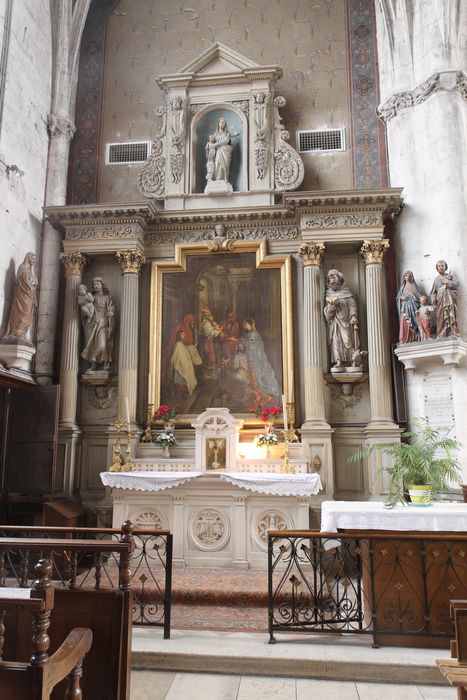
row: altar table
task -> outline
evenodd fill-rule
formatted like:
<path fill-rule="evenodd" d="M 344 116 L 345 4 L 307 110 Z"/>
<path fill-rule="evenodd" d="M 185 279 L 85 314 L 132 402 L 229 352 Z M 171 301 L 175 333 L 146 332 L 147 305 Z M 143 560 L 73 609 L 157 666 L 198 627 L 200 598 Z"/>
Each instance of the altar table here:
<path fill-rule="evenodd" d="M 337 530 L 354 530 L 359 529 L 370 530 L 444 532 L 467 532 L 467 504 L 460 502 L 447 503 L 443 502 L 434 502 L 429 506 L 417 506 L 398 504 L 393 508 L 388 508 L 381 502 L 329 501 L 323 501 L 321 515 L 321 532 L 337 532 Z"/>
<path fill-rule="evenodd" d="M 146 471 L 138 472 L 101 472 L 102 483 L 111 488 L 114 527 L 129 519 L 139 528 L 152 527 L 170 529 L 173 534 L 173 566 L 253 568 L 267 568 L 267 533 L 269 529 L 309 529 L 310 503 L 322 487 L 319 474 L 297 474 L 240 472 Z"/>

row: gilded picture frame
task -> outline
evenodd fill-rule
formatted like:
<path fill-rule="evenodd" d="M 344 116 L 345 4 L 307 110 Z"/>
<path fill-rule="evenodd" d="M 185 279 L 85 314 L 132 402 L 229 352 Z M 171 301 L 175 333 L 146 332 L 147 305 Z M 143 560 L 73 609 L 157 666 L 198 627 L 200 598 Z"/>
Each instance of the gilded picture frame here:
<path fill-rule="evenodd" d="M 233 414 L 251 421 L 253 405 L 280 404 L 282 393 L 289 402 L 293 402 L 294 357 L 293 352 L 292 259 L 290 255 L 268 255 L 267 242 L 263 241 L 229 241 L 228 250 L 212 253 L 212 243 L 176 244 L 174 259 L 153 261 L 151 272 L 149 362 L 149 371 L 154 381 L 148 383 L 153 390 L 148 402 L 157 406 L 163 403 L 178 408 L 181 422 L 187 422 L 207 408 L 216 406 L 229 408 Z"/>

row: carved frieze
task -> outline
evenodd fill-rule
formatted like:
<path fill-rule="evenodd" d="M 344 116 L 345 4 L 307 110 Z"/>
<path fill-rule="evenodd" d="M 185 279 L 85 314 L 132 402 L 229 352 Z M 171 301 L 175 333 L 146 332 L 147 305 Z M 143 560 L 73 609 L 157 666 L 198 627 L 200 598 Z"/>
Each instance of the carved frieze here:
<path fill-rule="evenodd" d="M 394 94 L 378 107 L 377 111 L 379 115 L 385 122 L 396 116 L 399 111 L 418 105 L 425 101 L 434 93 L 442 90 L 451 91 L 457 91 L 465 101 L 467 98 L 467 76 L 465 72 L 461 71 L 443 71 L 432 75 L 412 90 Z"/>
<path fill-rule="evenodd" d="M 109 386 L 84 386 L 87 401 L 91 407 L 101 410 L 107 409 L 115 405 L 117 394 L 117 388 Z"/>
<path fill-rule="evenodd" d="M 66 226 L 66 240 L 79 240 L 102 239 L 136 238 L 141 239 L 143 234 L 138 226 L 133 227 L 131 226 L 87 226 Z"/>
<path fill-rule="evenodd" d="M 370 213 L 352 213 L 350 214 L 323 214 L 305 215 L 302 219 L 302 224 L 303 228 L 326 229 L 357 228 L 375 226 L 379 227 L 383 224 L 381 215 Z"/>
<path fill-rule="evenodd" d="M 227 228 L 226 238 L 230 240 L 283 240 L 298 239 L 300 236 L 300 230 L 298 226 L 271 226 L 267 227 L 248 227 L 239 229 L 233 228 Z M 146 242 L 154 244 L 173 244 L 189 242 L 196 242 L 212 240 L 212 234 L 208 231 L 159 231 L 146 234 Z"/>

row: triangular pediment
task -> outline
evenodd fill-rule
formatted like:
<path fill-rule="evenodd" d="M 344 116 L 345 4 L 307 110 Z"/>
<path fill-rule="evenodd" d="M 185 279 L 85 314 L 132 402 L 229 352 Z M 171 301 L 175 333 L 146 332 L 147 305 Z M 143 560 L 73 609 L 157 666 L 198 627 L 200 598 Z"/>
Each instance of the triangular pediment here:
<path fill-rule="evenodd" d="M 243 56 L 220 42 L 217 42 L 210 47 L 177 72 L 181 74 L 210 75 L 230 73 L 234 74 L 261 67 L 257 63 Z"/>

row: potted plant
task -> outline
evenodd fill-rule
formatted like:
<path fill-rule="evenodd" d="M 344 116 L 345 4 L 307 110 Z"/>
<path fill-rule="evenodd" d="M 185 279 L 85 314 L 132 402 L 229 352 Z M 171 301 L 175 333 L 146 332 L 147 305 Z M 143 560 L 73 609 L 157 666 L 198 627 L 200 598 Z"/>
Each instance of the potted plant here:
<path fill-rule="evenodd" d="M 454 481 L 460 482 L 462 476 L 459 463 L 453 452 L 460 448 L 460 442 L 445 435 L 444 431 L 433 427 L 424 418 L 417 418 L 413 422 L 417 429 L 416 432 L 406 432 L 402 434 L 402 442 L 378 443 L 357 452 L 348 459 L 352 462 L 366 457 L 377 450 L 392 457 L 392 465 L 382 468 L 389 476 L 387 505 L 393 507 L 399 502 L 405 503 L 409 495 L 413 503 L 426 505 L 430 502 L 431 497 L 448 488 L 450 483 Z"/>

